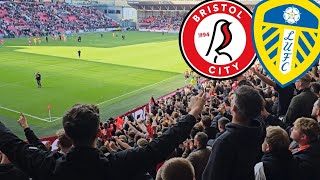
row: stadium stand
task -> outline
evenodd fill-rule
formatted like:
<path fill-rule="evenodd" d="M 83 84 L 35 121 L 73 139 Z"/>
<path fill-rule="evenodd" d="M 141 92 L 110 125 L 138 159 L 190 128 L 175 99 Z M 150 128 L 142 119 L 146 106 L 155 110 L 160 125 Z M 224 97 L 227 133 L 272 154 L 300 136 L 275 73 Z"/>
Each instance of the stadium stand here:
<path fill-rule="evenodd" d="M 7 37 L 12 37 L 34 35 L 54 34 L 63 33 L 79 32 L 81 30 L 85 32 L 101 28 L 110 28 L 119 27 L 119 24 L 95 8 L 87 6 L 77 6 L 65 3 L 48 3 L 26 2 L 16 2 L 6 1 L 0 3 L 0 33 Z"/>
<path fill-rule="evenodd" d="M 160 16 L 154 17 L 156 16 L 151 16 L 140 20 L 139 22 L 141 30 L 142 29 L 156 30 L 171 31 L 178 31 L 180 30 L 180 26 L 184 17 L 182 16 L 176 16 L 172 17 L 166 16 Z"/>

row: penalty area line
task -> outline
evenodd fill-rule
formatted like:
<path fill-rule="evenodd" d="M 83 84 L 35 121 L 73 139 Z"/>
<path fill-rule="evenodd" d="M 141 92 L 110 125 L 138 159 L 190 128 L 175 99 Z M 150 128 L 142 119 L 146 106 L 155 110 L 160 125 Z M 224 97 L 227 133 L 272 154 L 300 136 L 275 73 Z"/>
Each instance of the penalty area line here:
<path fill-rule="evenodd" d="M 23 113 L 24 115 L 35 119 L 47 122 L 50 122 L 50 121 L 42 118 L 40 118 L 36 116 L 31 115 L 26 113 Z M 1 106 L 0 105 L 0 109 L 2 109 L 12 112 L 19 114 L 21 113 L 21 112 L 8 108 Z M 52 120 L 51 123 L 52 122 L 53 122 Z"/>

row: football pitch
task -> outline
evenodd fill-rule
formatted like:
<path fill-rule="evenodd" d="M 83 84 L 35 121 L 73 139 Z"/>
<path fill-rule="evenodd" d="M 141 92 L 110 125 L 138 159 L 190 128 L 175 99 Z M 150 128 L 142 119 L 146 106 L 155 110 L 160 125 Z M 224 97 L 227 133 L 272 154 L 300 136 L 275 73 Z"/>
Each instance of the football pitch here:
<path fill-rule="evenodd" d="M 168 34 L 141 32 L 117 32 L 118 37 L 114 37 L 111 33 L 103 33 L 102 39 L 99 33 L 81 34 L 82 42 L 77 42 L 77 35 L 69 35 L 66 42 L 58 40 L 54 41 L 50 36 L 47 44 L 43 36 L 41 44 L 29 46 L 26 38 L 6 39 L 4 47 L 0 45 L 0 118 L 3 123 L 21 137 L 24 138 L 24 134 L 17 122 L 20 111 L 27 115 L 29 126 L 41 137 L 53 135 L 58 129 L 62 128 L 61 119 L 64 113 L 72 106 L 77 103 L 93 103 L 99 106 L 102 120 L 114 117 L 134 108 L 147 103 L 151 95 L 157 98 L 187 84 L 182 74 L 187 67 L 180 53 L 177 34 Z M 37 88 L 35 77 L 37 71 L 42 75 L 42 88 Z M 49 122 L 48 103 L 51 107 L 51 122 Z M 79 60 L 77 50 L 81 50 L 81 57 Z M 121 34 L 125 34 L 125 40 L 121 39 Z"/>

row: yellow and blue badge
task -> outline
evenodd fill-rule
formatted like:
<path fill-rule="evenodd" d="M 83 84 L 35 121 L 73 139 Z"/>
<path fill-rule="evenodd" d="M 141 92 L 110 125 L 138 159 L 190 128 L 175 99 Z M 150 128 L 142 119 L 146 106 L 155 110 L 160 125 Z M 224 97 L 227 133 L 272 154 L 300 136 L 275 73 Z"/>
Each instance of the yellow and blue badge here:
<path fill-rule="evenodd" d="M 303 75 L 319 60 L 320 48 L 320 6 L 312 0 L 264 0 L 257 4 L 254 10 L 252 30 L 255 49 L 261 64 L 268 73 L 280 86 L 284 87 L 295 81 Z"/>

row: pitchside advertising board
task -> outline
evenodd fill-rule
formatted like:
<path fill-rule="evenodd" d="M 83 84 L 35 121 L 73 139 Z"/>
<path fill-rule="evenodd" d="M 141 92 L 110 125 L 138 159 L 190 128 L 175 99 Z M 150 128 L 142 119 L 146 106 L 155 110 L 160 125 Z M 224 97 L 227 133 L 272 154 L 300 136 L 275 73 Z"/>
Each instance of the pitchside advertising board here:
<path fill-rule="evenodd" d="M 214 1 L 204 1 L 195 6 L 187 15 L 181 26 L 179 37 L 180 49 L 183 57 L 188 65 L 195 71 L 205 77 L 218 80 L 229 79 L 239 76 L 248 70 L 254 63 L 257 53 L 261 64 L 271 77 L 282 87 L 288 85 L 306 73 L 319 58 L 319 28 L 319 20 L 320 8 L 318 4 L 311 0 L 274 0 L 262 1 L 256 5 L 253 17 L 251 11 L 244 5 L 236 1 L 224 0 L 218 0 Z"/>

